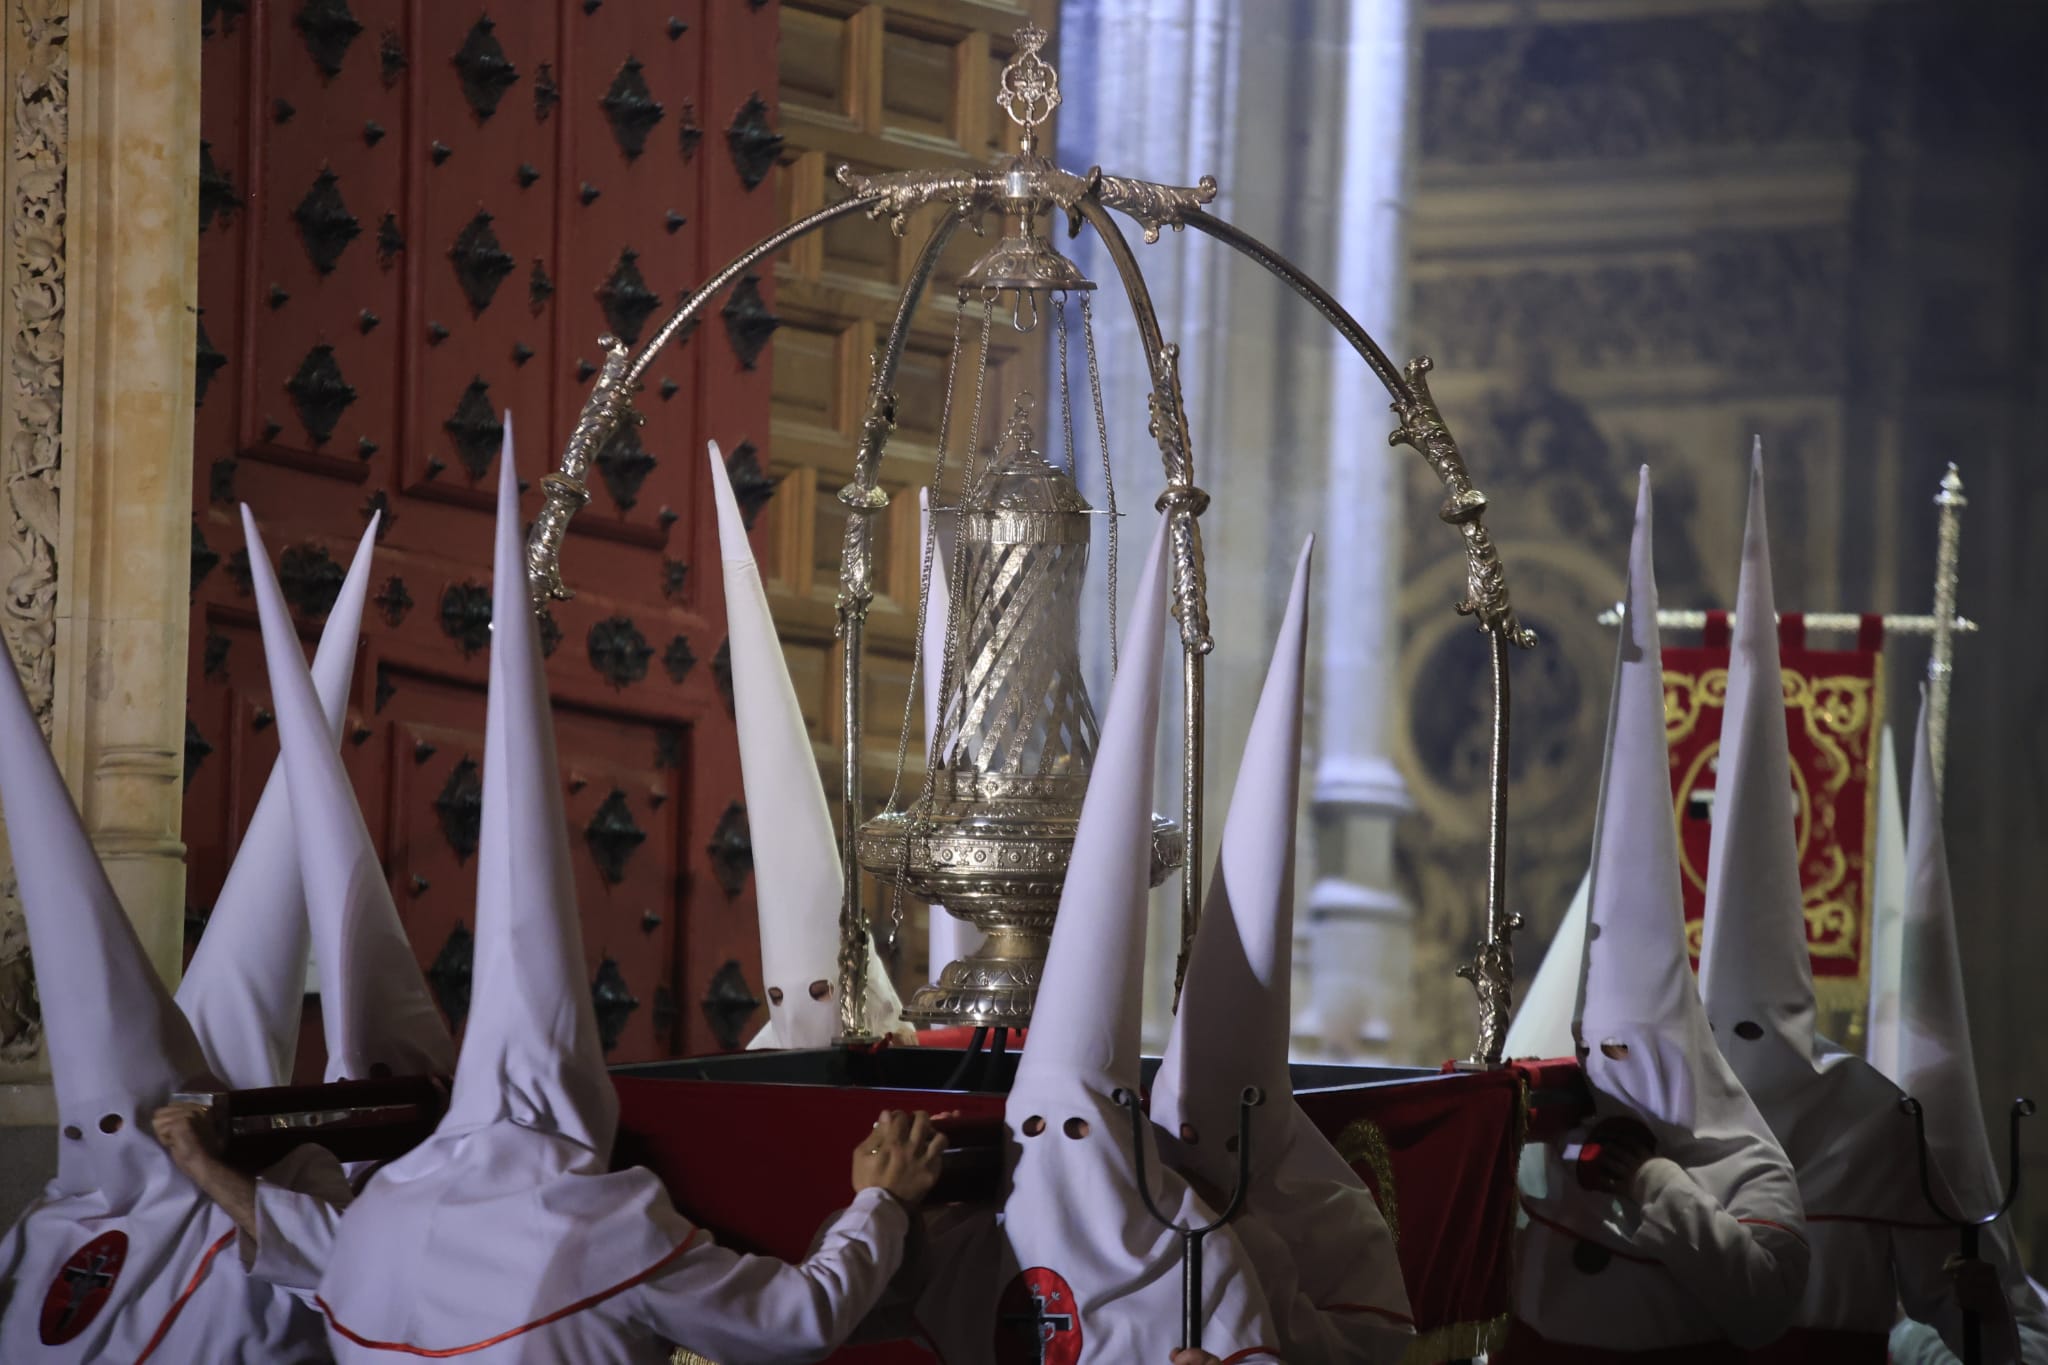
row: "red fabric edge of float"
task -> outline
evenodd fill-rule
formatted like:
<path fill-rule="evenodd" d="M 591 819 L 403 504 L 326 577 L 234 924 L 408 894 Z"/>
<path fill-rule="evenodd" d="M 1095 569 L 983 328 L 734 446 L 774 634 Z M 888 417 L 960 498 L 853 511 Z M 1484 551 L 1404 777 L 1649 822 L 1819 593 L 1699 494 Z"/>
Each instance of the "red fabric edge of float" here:
<path fill-rule="evenodd" d="M 217 1255 L 240 1234 L 238 1229 L 225 1233 L 208 1248 L 188 1284 L 170 1307 L 136 1361 L 136 1365 L 142 1365 L 151 1357 L 167 1335 L 185 1306 L 198 1289 Z"/>
<path fill-rule="evenodd" d="M 446 1348 L 427 1348 L 399 1342 L 385 1342 L 362 1337 L 341 1323 L 323 1297 L 316 1295 L 315 1302 L 333 1330 L 363 1349 L 400 1353 L 425 1358 L 450 1358 L 483 1350 L 586 1310 L 652 1278 L 694 1245 L 702 1229 L 693 1228 L 689 1236 L 670 1252 L 638 1274 L 545 1316 L 481 1341 L 462 1346 Z"/>

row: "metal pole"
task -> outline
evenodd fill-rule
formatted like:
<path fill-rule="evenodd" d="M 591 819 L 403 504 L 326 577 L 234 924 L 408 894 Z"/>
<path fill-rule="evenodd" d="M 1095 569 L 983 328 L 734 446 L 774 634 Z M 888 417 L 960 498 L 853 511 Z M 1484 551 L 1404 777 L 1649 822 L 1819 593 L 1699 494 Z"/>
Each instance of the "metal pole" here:
<path fill-rule="evenodd" d="M 1939 511 L 1933 642 L 1928 668 L 1929 756 L 1938 798 L 1944 791 L 1946 736 L 1949 714 L 1958 576 L 1960 514 L 1967 501 L 1956 464 L 1949 464 L 1934 500 Z"/>

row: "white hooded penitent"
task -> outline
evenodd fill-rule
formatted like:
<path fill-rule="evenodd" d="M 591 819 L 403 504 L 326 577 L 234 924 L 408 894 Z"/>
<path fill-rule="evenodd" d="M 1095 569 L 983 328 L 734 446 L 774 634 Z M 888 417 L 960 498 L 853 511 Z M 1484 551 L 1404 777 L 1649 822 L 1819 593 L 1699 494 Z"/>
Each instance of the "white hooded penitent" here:
<path fill-rule="evenodd" d="M 1153 829 L 1152 802 L 1165 604 L 1163 561 L 1168 537 L 1164 517 L 1133 598 L 1126 649 L 1111 692 L 1029 1033 L 1005 1108 L 1015 1162 L 998 1225 L 932 1252 L 941 1269 L 918 1314 L 952 1365 L 1014 1358 L 1000 1342 L 1045 1343 L 1045 1360 L 1160 1361 L 1178 1339 L 1181 1303 L 1179 1238 L 1152 1218 L 1141 1202 L 1130 1114 L 1114 1097 L 1120 1090 L 1136 1095 L 1140 1081 L 1140 1012 Z M 1278 1334 L 1245 1253 L 1227 1227 L 1210 1236 L 1205 1248 L 1205 1350 L 1232 1360 L 1271 1359 Z M 1150 1123 L 1139 1124 L 1145 1173 L 1159 1208 L 1183 1225 L 1206 1224 L 1214 1216 L 1178 1175 L 1161 1167 Z"/>
<path fill-rule="evenodd" d="M 1752 1347 L 1774 1338 L 1792 1321 L 1807 1274 L 1803 1222 L 1794 1173 L 1761 1116 L 1717 1049 L 1689 969 L 1670 779 L 1651 543 L 1650 487 L 1647 468 L 1641 477 L 1591 861 L 1591 888 L 1574 1031 L 1599 1116 L 1631 1116 L 1650 1129 L 1658 1148 L 1629 1191 L 1612 1195 L 1580 1187 L 1557 1142 L 1546 1146 L 1540 1166 L 1524 1161 L 1524 1202 L 1533 1220 L 1522 1236 L 1515 1315 L 1550 1342 L 1610 1349 L 1642 1349 L 1726 1340 Z"/>
<path fill-rule="evenodd" d="M 57 1176 L 0 1242 L 0 1360 L 62 1364 L 135 1359 L 156 1341 L 163 1358 L 243 1365 L 303 1357 L 321 1338 L 317 1321 L 287 1295 L 243 1274 L 232 1253 L 219 1255 L 235 1239 L 234 1225 L 177 1168 L 151 1132 L 151 1115 L 178 1090 L 213 1087 L 214 1078 L 195 1033 L 156 974 L 106 876 L 9 660 L 0 679 L 0 795 L 36 968 L 59 1123 Z M 290 968 L 294 985 L 304 982 L 302 958 Z"/>
<path fill-rule="evenodd" d="M 840 1034 L 838 969 L 843 878 L 838 845 L 817 764 L 741 514 L 718 445 L 708 447 L 721 546 L 735 715 L 747 807 L 758 816 L 751 823 L 761 954 L 771 1020 L 749 1047 L 818 1048 L 831 1046 Z M 900 1021 L 900 1001 L 870 938 L 866 989 L 867 1027 L 875 1035 L 911 1040 L 915 1034 Z"/>
<path fill-rule="evenodd" d="M 1928 707 L 1924 689 L 1917 727 L 1907 818 L 1909 892 L 1902 935 L 1903 965 L 1900 983 L 1898 1068 L 1893 1080 L 1923 1107 L 1930 1150 L 1958 1206 L 1951 1213 L 1977 1217 L 1998 1206 L 2006 1190 L 2003 1154 L 1994 1155 L 1977 1081 L 1938 794 L 1930 752 Z M 2024 1273 L 2009 1217 L 1984 1230 L 1980 1254 L 1997 1267 L 2019 1333 L 2030 1342 L 2048 1341 L 2048 1305 Z"/>
<path fill-rule="evenodd" d="M 1392 1236 L 1369 1189 L 1294 1101 L 1288 1064 L 1296 832 L 1311 542 L 1302 549 L 1266 681 L 1250 726 L 1216 864 L 1191 952 L 1182 997 L 1153 1087 L 1150 1111 L 1168 1161 L 1217 1201 L 1237 1184 L 1238 1157 L 1227 1148 L 1238 1127 L 1240 1095 L 1248 1085 L 1259 1088 L 1266 1100 L 1252 1115 L 1248 1193 L 1233 1230 L 1244 1246 L 1277 1319 L 1286 1360 L 1398 1362 L 1414 1337 L 1411 1310 Z"/>
<path fill-rule="evenodd" d="M 526 576 L 509 416 L 501 459 L 472 995 L 449 1111 L 426 1143 L 379 1171 L 345 1217 L 319 1295 L 333 1331 L 345 1342 L 404 1342 L 416 1352 L 471 1345 L 633 1280 L 675 1253 L 689 1230 L 669 1209 L 658 1182 L 644 1168 L 608 1175 L 618 1105 L 603 1059 L 586 973 L 549 700 Z"/>
<path fill-rule="evenodd" d="M 346 770 L 333 744 L 280 589 L 252 515 L 244 505 L 242 513 L 282 749 L 281 762 L 289 781 L 291 814 L 320 981 L 328 1081 L 394 1075 L 447 1075 L 454 1066 L 454 1044 L 432 999 L 394 905 L 384 871 L 361 814 Z"/>
<path fill-rule="evenodd" d="M 1863 1334 L 1867 1351 L 1879 1352 L 1902 1299 L 1910 1315 L 1940 1324 L 1960 1346 L 1959 1321 L 1942 1268 L 1954 1237 L 1921 1229 L 1930 1217 L 1920 1192 L 1917 1152 L 1894 1085 L 1868 1063 L 1816 1032 L 1816 1005 L 1800 874 L 1795 805 L 1768 546 L 1761 450 L 1754 451 L 1708 862 L 1701 986 L 1719 1046 L 1795 1166 L 1813 1248 L 1812 1269 L 1796 1327 Z M 2000 1323 L 1987 1337 L 1997 1361 L 2018 1348 L 2008 1325 Z"/>
<path fill-rule="evenodd" d="M 289 1081 L 301 1023 L 309 936 L 305 895 L 282 756 L 269 775 L 176 997 L 216 1075 L 235 1088 L 279 1086 Z M 325 621 L 311 673 L 331 751 L 339 743 L 381 514 L 373 515 Z"/>
<path fill-rule="evenodd" d="M 908 1219 L 880 1190 L 863 1191 L 820 1237 L 818 1249 L 801 1268 L 720 1249 L 675 1211 L 658 1179 L 644 1167 L 610 1170 L 618 1104 L 603 1062 L 582 945 L 551 712 L 521 543 L 517 485 L 508 418 L 500 477 L 473 998 L 449 1112 L 426 1144 L 377 1173 L 346 1217 L 319 1296 L 343 1365 L 421 1355 L 556 1361 L 667 1362 L 676 1341 L 722 1362 L 815 1360 L 828 1356 L 867 1313 L 900 1261 Z"/>

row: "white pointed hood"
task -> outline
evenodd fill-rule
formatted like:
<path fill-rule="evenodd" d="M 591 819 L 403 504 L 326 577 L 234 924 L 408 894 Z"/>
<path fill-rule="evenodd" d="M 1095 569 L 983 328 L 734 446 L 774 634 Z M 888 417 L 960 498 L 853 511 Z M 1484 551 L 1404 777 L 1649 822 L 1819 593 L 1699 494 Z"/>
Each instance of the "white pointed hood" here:
<path fill-rule="evenodd" d="M 449 1110 L 428 1142 L 378 1171 L 342 1222 L 319 1292 L 334 1329 L 434 1352 L 463 1352 L 648 1272 L 690 1231 L 644 1167 L 608 1174 L 618 1106 L 600 1048 L 583 949 L 547 687 L 525 565 L 510 415 L 501 456 L 472 999 Z"/>
<path fill-rule="evenodd" d="M 1898 1070 L 1892 1079 L 1923 1106 L 1930 1149 L 1967 1213 L 1982 1213 L 1999 1203 L 2004 1187 L 2002 1156 L 1996 1159 L 1985 1122 L 1975 1066 L 1938 796 L 1929 751 L 1927 706 L 1923 690 L 1915 747 L 1907 821 L 1909 894 L 1902 936 L 1905 968 L 1901 984 Z"/>
<path fill-rule="evenodd" d="M 1156 1357 L 1170 1340 L 1180 1310 L 1179 1239 L 1147 1214 L 1140 1199 L 1129 1112 L 1112 1098 L 1119 1088 L 1136 1093 L 1140 1079 L 1140 1019 L 1153 820 L 1152 801 L 1165 603 L 1166 520 L 1163 516 L 1130 610 L 1128 643 L 1110 695 L 1026 1045 L 1005 1107 L 1015 1161 L 1001 1217 L 1005 1256 L 994 1328 L 985 1304 L 962 1299 L 960 1311 L 979 1315 L 980 1332 L 999 1331 L 1023 1294 L 1057 1291 L 1074 1309 L 1090 1360 L 1136 1361 Z M 1276 1343 L 1277 1332 L 1242 1249 L 1227 1228 L 1205 1243 L 1206 1347 L 1220 1356 Z M 1179 1176 L 1161 1166 L 1150 1123 L 1139 1124 L 1146 1176 L 1160 1208 L 1186 1224 L 1212 1217 Z"/>
<path fill-rule="evenodd" d="M 1166 1159 L 1205 1190 L 1228 1192 L 1237 1179 L 1237 1157 L 1230 1149 L 1244 1087 L 1258 1086 L 1267 1102 L 1252 1114 L 1252 1175 L 1245 1204 L 1234 1227 L 1279 1318 L 1283 1358 L 1315 1359 L 1330 1318 L 1345 1321 L 1350 1334 L 1412 1335 L 1411 1312 L 1393 1239 L 1369 1189 L 1294 1100 L 1288 1062 L 1296 836 L 1312 537 L 1302 548 L 1269 670 L 1250 728 L 1177 1012 L 1152 1091 L 1151 1112 Z"/>
<path fill-rule="evenodd" d="M 1657 596 L 1653 572 L 1650 485 L 1647 467 L 1641 476 L 1593 847 L 1589 911 L 1575 1032 L 1600 1114 L 1630 1113 L 1649 1124 L 1661 1154 L 1686 1167 L 1696 1182 L 1727 1205 L 1740 1189 L 1746 1196 L 1741 1216 L 1761 1216 L 1793 1229 L 1801 1225 L 1800 1205 L 1790 1166 L 1763 1119 L 1715 1045 L 1689 966 L 1665 728 Z"/>
<path fill-rule="evenodd" d="M 1954 1213 L 1971 1216 L 1988 1212 L 2003 1199 L 2007 1176 L 2002 1123 L 1996 1151 L 1987 1128 L 1976 1073 L 1938 796 L 1930 753 L 1928 704 L 1922 689 L 1906 822 L 1909 890 L 1901 936 L 1903 967 L 1900 977 L 1897 1070 L 1891 1078 L 1923 1106 L 1928 1144 L 1937 1168 L 1937 1193 L 1946 1197 Z M 2005 1296 L 2023 1340 L 2048 1339 L 2048 1302 L 2025 1274 L 2010 1216 L 1984 1230 L 1980 1253 L 1997 1268 Z M 1987 1321 L 1987 1343 L 1993 1341 L 1998 1319 Z"/>
<path fill-rule="evenodd" d="M 503 444 L 495 538 L 492 629 L 478 873 L 476 948 L 472 996 L 445 1133 L 501 1120 L 559 1136 L 601 1157 L 610 1153 L 618 1104 L 606 1071 L 590 994 L 544 665 L 527 580 L 510 417 Z"/>
<path fill-rule="evenodd" d="M 1815 1001 L 1801 889 L 1796 821 L 1759 448 L 1752 453 L 1749 498 L 1717 774 L 1706 888 L 1700 987 L 1720 1047 L 1751 1095 L 1770 1113 L 1773 1100 L 1812 1090 L 1816 1062 Z"/>
<path fill-rule="evenodd" d="M 1796 1169 L 1808 1213 L 1920 1221 L 1916 1168 L 1899 1122 L 1896 1087 L 1861 1058 L 1816 1033 L 1816 1009 L 1799 867 L 1795 803 L 1768 547 L 1760 448 L 1752 453 L 1750 494 L 1720 749 L 1707 877 L 1700 984 L 1716 1042 Z"/>
<path fill-rule="evenodd" d="M 59 1118 L 59 1166 L 54 1190 L 70 1196 L 97 1192 L 109 1213 L 125 1213 L 143 1199 L 148 1186 L 169 1180 L 190 1189 L 150 1132 L 150 1117 L 173 1093 L 209 1076 L 209 1066 L 192 1030 L 148 960 L 135 931 L 107 878 L 9 659 L 0 682 L 0 795 L 34 962 Z"/>
<path fill-rule="evenodd" d="M 242 513 L 289 790 L 298 868 L 304 869 L 306 918 L 312 934 L 320 983 L 329 1081 L 389 1075 L 449 1075 L 454 1065 L 454 1045 L 429 992 L 393 902 L 386 877 L 332 736 L 337 713 L 325 715 L 256 523 L 245 504 Z"/>
<path fill-rule="evenodd" d="M 950 537 L 937 534 L 931 516 L 929 488 L 919 487 L 920 544 L 929 547 L 930 575 L 923 587 L 926 606 L 920 661 L 925 749 L 928 760 L 938 739 L 942 702 L 941 691 L 951 604 L 947 566 L 950 556 Z M 934 904 L 928 912 L 928 977 L 935 983 L 946 965 L 978 951 L 984 936 L 972 925 Z"/>
<path fill-rule="evenodd" d="M 1870 882 L 1872 899 L 1869 1002 L 1865 1056 L 1881 1073 L 1895 1078 L 1899 1073 L 1901 1029 L 1900 1008 L 1904 968 L 1904 925 L 1909 892 L 1904 815 L 1901 803 L 1895 738 L 1891 725 L 1882 727 L 1879 743 L 1876 845 Z"/>
<path fill-rule="evenodd" d="M 1539 966 L 1514 1014 L 1504 1045 L 1505 1058 L 1544 1060 L 1575 1056 L 1572 1028 L 1590 897 L 1590 873 L 1583 876 Z"/>
<path fill-rule="evenodd" d="M 815 757 L 742 518 L 719 447 L 713 441 L 708 449 L 721 546 L 735 715 L 747 807 L 757 817 L 751 823 L 763 977 L 770 1004 L 770 1022 L 751 1047 L 816 1048 L 832 1046 L 839 1034 L 839 920 L 844 888 L 838 843 Z M 910 1034 L 900 1019 L 901 1004 L 871 939 L 867 979 L 867 1025 L 873 1034 Z"/>
<path fill-rule="evenodd" d="M 216 1074 L 237 1089 L 284 1085 L 290 1078 L 302 1017 L 309 936 L 305 894 L 282 756 L 270 773 L 176 997 Z M 340 739 L 381 514 L 372 517 L 327 617 L 310 671 L 331 752 Z"/>

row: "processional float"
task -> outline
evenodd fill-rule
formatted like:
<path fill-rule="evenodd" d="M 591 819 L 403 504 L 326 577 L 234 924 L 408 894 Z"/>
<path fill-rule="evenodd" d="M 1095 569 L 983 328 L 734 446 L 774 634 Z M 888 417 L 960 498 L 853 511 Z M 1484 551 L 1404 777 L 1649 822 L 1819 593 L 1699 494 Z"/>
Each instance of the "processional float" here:
<path fill-rule="evenodd" d="M 851 481 L 837 494 L 847 514 L 836 608 L 843 663 L 837 1047 L 691 1058 L 613 1068 L 621 1119 L 615 1162 L 654 1169 L 686 1215 L 730 1245 L 801 1260 L 820 1221 L 845 1201 L 843 1157 L 883 1108 L 946 1113 L 953 1140 L 936 1200 L 994 1199 L 1002 1175 L 1003 1103 L 1017 1056 L 997 1048 L 893 1047 L 864 1034 L 871 925 L 860 872 L 975 923 L 985 944 L 912 999 L 906 1012 L 920 1022 L 1004 1031 L 1028 1024 L 1092 759 L 1096 722 L 1079 670 L 1079 618 L 1093 513 L 1068 470 L 1044 459 L 1039 432 L 1075 426 L 1067 342 L 1079 332 L 1095 426 L 1108 468 L 1089 279 L 1053 243 L 1055 225 L 1100 238 L 1135 319 L 1150 378 L 1149 427 L 1161 460 L 1183 707 L 1180 810 L 1151 826 L 1153 885 L 1181 869 L 1179 947 L 1183 972 L 1199 912 L 1203 860 L 1204 662 L 1212 647 L 1199 519 L 1204 509 L 1176 349 L 1163 334 L 1122 216 L 1155 245 L 1168 228 L 1200 231 L 1253 259 L 1304 299 L 1358 352 L 1389 395 L 1396 425 L 1389 439 L 1426 459 L 1446 489 L 1438 515 L 1462 537 L 1469 574 L 1458 612 L 1472 617 L 1489 651 L 1492 684 L 1491 815 L 1485 938 L 1460 973 L 1477 991 L 1478 1037 L 1467 1062 L 1441 1067 L 1295 1065 L 1295 1098 L 1372 1189 L 1397 1240 L 1418 1334 L 1411 1361 L 1463 1359 L 1488 1349 L 1507 1313 L 1516 1162 L 1523 1139 L 1571 1127 L 1590 1104 L 1576 1065 L 1503 1066 L 1519 919 L 1506 908 L 1505 871 L 1510 652 L 1536 643 L 1518 622 L 1478 490 L 1428 388 L 1428 357 L 1398 367 L 1326 289 L 1269 247 L 1208 211 L 1216 181 L 1181 187 L 1055 167 L 1040 150 L 1040 131 L 1061 99 L 1042 30 L 1022 29 L 997 100 L 1022 130 L 1018 152 L 999 168 L 863 175 L 840 169 L 847 197 L 780 229 L 713 274 L 637 351 L 606 337 L 602 364 L 531 533 L 526 564 L 537 610 L 568 595 L 560 555 L 596 456 L 637 417 L 631 404 L 654 357 L 761 261 L 836 221 L 864 215 L 902 234 L 922 210 L 936 211 L 874 364 Z M 877 477 L 898 416 L 896 378 L 914 313 L 958 231 L 983 232 L 999 221 L 995 243 L 955 284 L 959 306 L 930 497 L 957 485 L 958 502 L 936 508 L 924 541 L 917 638 L 923 639 L 939 545 L 950 569 L 938 720 L 916 797 L 863 823 L 863 645 L 874 579 L 874 519 L 890 502 Z M 430 1127 L 446 1095 L 422 1078 L 384 1082 L 377 1092 L 320 1087 L 214 1096 L 233 1156 L 263 1137 L 345 1142 L 356 1157 L 396 1156 Z M 1056 406 L 984 414 L 991 329 L 1052 321 L 1060 380 Z M 889 1343 L 844 1351 L 835 1361 L 921 1362 L 921 1350 Z M 1108 488 L 1111 625 L 1114 649 L 1115 489 Z M 1206 1228 L 1181 1229 L 1193 1261 Z M 912 724 L 907 704 L 897 775 Z"/>
<path fill-rule="evenodd" d="M 1115 270 L 1145 354 L 1150 434 L 1159 450 L 1181 668 L 1180 798 L 1176 821 L 1154 817 L 1150 848 L 1153 885 L 1181 871 L 1177 989 L 1199 916 L 1204 852 L 1205 661 L 1213 646 L 1200 518 L 1210 499 L 1199 485 L 1177 348 L 1164 334 L 1123 218 L 1136 224 L 1149 247 L 1170 229 L 1203 232 L 1257 262 L 1311 305 L 1361 357 L 1388 393 L 1396 425 L 1389 438 L 1426 459 L 1446 489 L 1438 515 L 1462 537 L 1469 573 L 1459 612 L 1473 618 L 1490 654 L 1492 695 L 1489 869 L 1484 939 L 1460 973 L 1477 991 L 1478 1037 L 1467 1062 L 1448 1068 L 1296 1066 L 1293 1078 L 1301 1103 L 1374 1189 L 1391 1224 L 1410 1229 L 1400 1245 L 1419 1334 L 1414 1360 L 1460 1359 L 1484 1349 L 1506 1309 L 1516 1153 L 1532 1122 L 1574 1122 L 1585 1099 L 1574 1067 L 1543 1075 L 1501 1067 L 1514 980 L 1513 915 L 1504 891 L 1511 651 L 1536 643 L 1518 622 L 1479 491 L 1430 391 L 1428 357 L 1397 367 L 1335 297 L 1278 252 L 1209 211 L 1218 185 L 1170 186 L 1050 162 L 1040 132 L 1061 100 L 1042 30 L 1026 26 L 999 81 L 998 103 L 1021 130 L 1017 153 L 991 169 L 836 174 L 847 196 L 776 231 L 715 273 L 635 352 L 612 339 L 529 538 L 528 568 L 537 610 L 569 595 L 560 558 L 595 458 L 636 417 L 631 404 L 654 357 L 758 263 L 836 221 L 865 216 L 902 235 L 928 210 L 932 221 L 873 363 L 851 480 L 836 495 L 847 511 L 835 613 L 841 647 L 839 1047 L 805 1052 L 756 1053 L 618 1067 L 622 1161 L 642 1161 L 664 1177 L 681 1208 L 728 1240 L 800 1258 L 818 1221 L 844 1198 L 833 1142 L 854 1139 L 883 1107 L 954 1111 L 956 1191 L 971 1199 L 1000 1173 L 1001 1107 L 1011 1074 L 999 1032 L 1028 1025 L 1093 756 L 1096 719 L 1080 675 L 1079 620 L 1094 510 L 1079 493 L 1070 338 L 1079 333 L 1093 424 L 1110 471 L 1091 302 L 1098 285 L 1055 245 L 1056 228 L 1094 232 Z M 929 490 L 916 639 L 934 610 L 946 611 L 937 713 L 920 790 L 864 821 L 864 635 L 874 591 L 874 519 L 890 504 L 878 473 L 899 414 L 896 378 L 912 322 L 948 246 L 962 229 L 986 236 L 996 223 L 993 245 L 955 282 L 955 327 Z M 912 1022 L 977 1030 L 968 1049 L 883 1047 L 864 1033 L 872 925 L 860 878 L 865 868 L 890 890 L 892 933 L 906 893 L 976 925 L 984 943 L 907 1002 Z M 987 411 L 989 340 L 998 324 L 1028 331 L 1050 320 L 1058 386 L 1046 410 Z M 1116 489 L 1108 484 L 1108 579 L 1113 652 Z M 1064 433 L 1069 468 L 1046 461 L 1039 433 Z M 900 783 L 915 708 L 906 704 L 896 772 Z M 883 1346 L 845 1358 L 912 1360 Z M 993 1055 L 978 1050 L 987 1029 L 999 1030 Z M 1204 1229 L 1185 1229 L 1192 1260 Z"/>

